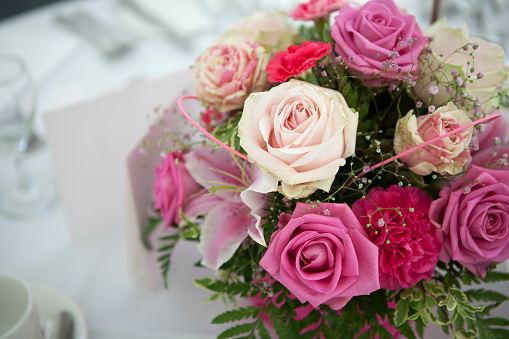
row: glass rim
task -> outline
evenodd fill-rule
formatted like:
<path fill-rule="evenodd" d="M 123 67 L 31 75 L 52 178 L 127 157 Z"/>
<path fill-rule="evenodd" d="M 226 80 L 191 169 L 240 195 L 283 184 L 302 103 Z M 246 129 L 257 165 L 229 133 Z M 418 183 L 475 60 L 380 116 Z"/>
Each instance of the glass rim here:
<path fill-rule="evenodd" d="M 0 62 L 10 62 L 19 66 L 19 70 L 18 70 L 11 75 L 7 77 L 4 78 L 4 77 L 0 75 L 0 84 L 4 84 L 9 83 L 13 81 L 21 74 L 25 73 L 27 68 L 26 69 L 26 64 L 24 60 L 21 56 L 11 53 L 0 53 Z"/>

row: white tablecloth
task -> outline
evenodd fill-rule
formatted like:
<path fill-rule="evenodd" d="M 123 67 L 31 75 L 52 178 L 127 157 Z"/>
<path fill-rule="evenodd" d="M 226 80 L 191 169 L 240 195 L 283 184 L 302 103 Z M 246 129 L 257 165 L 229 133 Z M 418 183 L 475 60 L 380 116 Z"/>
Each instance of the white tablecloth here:
<path fill-rule="evenodd" d="M 120 215 L 118 223 L 92 237 L 79 239 L 71 238 L 62 205 L 58 203 L 48 213 L 34 219 L 15 221 L 0 217 L 0 272 L 11 272 L 30 282 L 44 283 L 54 287 L 69 295 L 83 311 L 90 329 L 91 338 L 185 338 L 215 337 L 224 327 L 209 324 L 214 316 L 229 308 L 220 302 L 202 303 L 211 294 L 192 285 L 192 277 L 210 276 L 212 272 L 192 267 L 200 259 L 194 244 L 184 243 L 178 246 L 173 260 L 168 289 L 148 289 L 135 283 L 129 275 L 125 228 Z M 40 118 L 45 112 L 86 101 L 104 93 L 113 92 L 137 82 L 155 79 L 189 66 L 197 55 L 218 36 L 218 31 L 204 31 L 195 39 L 191 50 L 182 50 L 163 39 L 151 37 L 138 40 L 130 52 L 114 60 L 105 58 L 92 47 L 58 25 L 53 20 L 54 14 L 78 5 L 102 13 L 110 13 L 113 20 L 119 21 L 115 1 L 71 1 L 48 6 L 0 21 L 0 51 L 16 52 L 25 57 L 33 73 L 38 89 L 37 132 L 45 134 Z M 48 148 L 42 148 L 29 156 L 26 162 L 31 172 L 48 176 L 55 175 Z M 14 174 L 9 169 L 9 159 L 0 155 L 0 185 L 5 185 Z M 189 16 L 192 21 L 192 13 L 181 13 Z M 498 287 L 508 292 L 507 286 Z M 437 331 L 429 331 L 431 336 Z M 181 0 L 172 0 L 175 4 Z"/>

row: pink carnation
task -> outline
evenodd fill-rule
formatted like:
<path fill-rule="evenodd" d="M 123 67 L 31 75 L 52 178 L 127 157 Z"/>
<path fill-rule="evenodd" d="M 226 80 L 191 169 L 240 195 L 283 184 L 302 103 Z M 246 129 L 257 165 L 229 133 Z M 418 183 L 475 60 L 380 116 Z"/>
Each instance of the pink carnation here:
<path fill-rule="evenodd" d="M 306 41 L 299 45 L 293 45 L 288 47 L 286 51 L 277 52 L 269 62 L 266 69 L 269 75 L 268 80 L 271 82 L 283 82 L 293 76 L 301 75 L 312 67 L 316 65 L 317 61 L 326 56 L 332 49 L 331 43 L 329 43 Z"/>
<path fill-rule="evenodd" d="M 435 226 L 431 224 L 428 213 L 432 199 L 421 190 L 413 187 L 402 187 L 393 185 L 386 189 L 379 187 L 373 188 L 366 199 L 360 199 L 353 204 L 352 209 L 361 223 L 365 227 L 370 238 L 379 248 L 380 276 L 380 288 L 393 289 L 410 288 L 423 279 L 430 279 L 437 264 L 442 245 L 440 234 Z"/>
<path fill-rule="evenodd" d="M 290 17 L 296 20 L 312 21 L 328 17 L 329 13 L 339 10 L 341 6 L 349 2 L 342 0 L 311 0 L 306 3 L 301 3 L 296 6 L 289 14 Z"/>
<path fill-rule="evenodd" d="M 185 166 L 185 162 L 182 153 L 178 152 L 170 152 L 166 157 L 162 157 L 162 165 L 155 167 L 155 178 L 153 186 L 155 201 L 154 209 L 159 210 L 164 221 L 164 226 L 168 227 L 176 225 L 180 222 L 180 209 L 184 207 L 191 195 L 200 191 L 202 188 L 190 175 Z"/>

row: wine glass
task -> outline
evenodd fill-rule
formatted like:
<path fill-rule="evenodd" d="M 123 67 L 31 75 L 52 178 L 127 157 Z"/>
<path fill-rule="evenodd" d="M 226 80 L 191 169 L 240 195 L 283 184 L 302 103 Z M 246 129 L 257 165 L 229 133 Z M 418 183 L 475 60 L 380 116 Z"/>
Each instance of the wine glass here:
<path fill-rule="evenodd" d="M 32 129 L 35 112 L 35 93 L 31 78 L 24 61 L 21 57 L 13 54 L 0 53 L 0 152 L 14 159 L 14 167 L 16 178 L 11 187 L 0 187 L 0 214 L 12 218 L 19 219 L 36 215 L 50 207 L 55 201 L 56 196 L 54 186 L 48 182 L 37 182 L 30 177 L 23 166 L 23 156 L 28 149 L 33 135 Z"/>

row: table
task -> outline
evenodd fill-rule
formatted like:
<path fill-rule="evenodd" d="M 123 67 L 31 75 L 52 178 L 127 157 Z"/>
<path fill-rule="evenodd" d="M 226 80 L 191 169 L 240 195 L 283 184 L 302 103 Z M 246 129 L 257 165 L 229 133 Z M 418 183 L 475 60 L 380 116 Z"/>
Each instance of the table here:
<path fill-rule="evenodd" d="M 202 305 L 202 301 L 210 296 L 208 292 L 193 287 L 192 277 L 207 276 L 207 270 L 192 267 L 200 258 L 193 244 L 180 244 L 176 251 L 168 291 L 161 288 L 152 289 L 137 284 L 130 275 L 124 224 L 120 222 L 101 234 L 83 239 L 71 237 L 62 204 L 58 202 L 48 213 L 36 218 L 22 221 L 14 221 L 0 217 L 0 271 L 16 274 L 30 283 L 44 283 L 67 294 L 80 306 L 87 320 L 91 338 L 212 338 L 220 332 L 220 326 L 210 326 L 211 318 L 227 308 L 218 303 Z M 16 52 L 25 58 L 32 72 L 38 91 L 38 101 L 36 131 L 44 137 L 45 132 L 41 117 L 46 112 L 77 104 L 107 93 L 117 91 L 134 84 L 159 78 L 177 70 L 189 67 L 198 54 L 216 38 L 211 34 L 197 38 L 192 49 L 180 50 L 162 38 L 149 36 L 138 40 L 129 52 L 114 59 L 107 58 L 81 39 L 58 25 L 53 18 L 55 14 L 80 8 L 100 13 L 109 13 L 114 20 L 120 20 L 115 12 L 118 4 L 113 1 L 70 1 L 50 5 L 0 21 L 0 51 Z M 49 148 L 44 147 L 28 155 L 26 162 L 29 172 L 43 176 L 55 176 Z M 1 178 L 0 184 L 5 184 L 14 175 L 9 169 L 9 159 L 0 155 Z"/>

